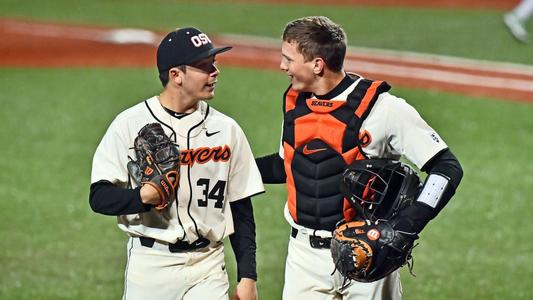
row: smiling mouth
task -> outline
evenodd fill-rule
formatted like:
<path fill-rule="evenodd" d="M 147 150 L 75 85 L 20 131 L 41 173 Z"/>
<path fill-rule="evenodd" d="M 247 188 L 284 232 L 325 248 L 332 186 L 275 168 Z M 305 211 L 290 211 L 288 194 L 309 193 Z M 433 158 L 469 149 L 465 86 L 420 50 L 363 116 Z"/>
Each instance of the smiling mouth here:
<path fill-rule="evenodd" d="M 206 84 L 207 87 L 214 88 L 217 82 L 214 82 L 210 84 Z"/>

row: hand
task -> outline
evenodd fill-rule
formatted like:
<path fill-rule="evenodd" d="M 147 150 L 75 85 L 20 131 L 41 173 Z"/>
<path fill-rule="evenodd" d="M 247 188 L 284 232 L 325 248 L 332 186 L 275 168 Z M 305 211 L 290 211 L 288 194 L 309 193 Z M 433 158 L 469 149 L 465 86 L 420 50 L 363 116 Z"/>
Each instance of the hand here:
<path fill-rule="evenodd" d="M 385 222 L 383 222 L 377 225 L 376 228 L 381 234 L 381 235 L 378 241 L 381 245 L 386 245 L 392 248 L 400 253 L 405 253 L 409 249 L 413 248 L 414 241 L 418 239 L 419 237 L 413 229 L 412 223 L 409 219 L 405 218 L 397 217 Z"/>
<path fill-rule="evenodd" d="M 241 278 L 240 282 L 238 284 L 235 289 L 232 299 L 233 300 L 258 300 L 257 293 L 256 281 L 252 279 L 248 278 Z"/>
<path fill-rule="evenodd" d="M 140 192 L 141 199 L 143 204 L 158 205 L 161 201 L 160 195 L 159 194 L 157 190 L 152 186 L 148 184 L 146 184 L 141 187 Z"/>

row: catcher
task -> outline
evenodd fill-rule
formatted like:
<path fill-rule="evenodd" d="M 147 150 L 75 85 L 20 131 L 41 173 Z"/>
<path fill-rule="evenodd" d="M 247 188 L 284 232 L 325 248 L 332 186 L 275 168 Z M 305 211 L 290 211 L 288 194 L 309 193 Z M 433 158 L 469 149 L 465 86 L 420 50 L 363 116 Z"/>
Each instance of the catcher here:
<path fill-rule="evenodd" d="M 282 98 L 283 121 L 279 151 L 256 159 L 264 183 L 285 183 L 287 190 L 285 218 L 291 227 L 285 270 L 285 280 L 282 299 L 286 300 L 299 299 L 362 299 L 401 299 L 402 293 L 399 272 L 391 271 L 404 263 L 418 234 L 430 220 L 436 216 L 452 197 L 462 178 L 462 170 L 459 162 L 443 140 L 407 101 L 392 94 L 390 85 L 383 81 L 370 79 L 345 71 L 344 62 L 347 49 L 347 38 L 341 26 L 322 16 L 311 16 L 293 20 L 286 25 L 282 35 L 280 68 L 291 81 Z M 398 169 L 388 163 L 381 167 L 372 166 L 365 160 L 378 158 L 399 160 L 402 156 L 428 175 L 420 195 L 408 201 L 400 201 L 394 206 L 388 206 L 395 195 L 390 189 L 398 184 L 388 183 L 387 170 Z M 352 190 L 347 195 L 340 192 L 339 182 L 346 177 L 346 185 L 352 188 L 358 173 L 354 170 L 373 170 L 375 177 L 365 173 L 360 179 L 368 189 Z M 340 259 L 335 266 L 331 256 L 332 231 L 340 232 L 338 242 L 334 242 L 335 255 Z M 344 286 L 344 275 L 366 282 L 351 280 L 349 286 Z M 359 221 L 336 228 L 340 220 Z M 362 162 L 351 167 L 354 172 L 344 173 L 349 164 Z M 344 256 L 353 253 L 353 247 L 365 255 Z M 366 242 L 369 247 L 352 245 L 357 242 Z M 360 235 L 364 231 L 371 238 L 365 239 Z M 389 185 L 389 191 L 383 188 L 385 182 Z M 335 267 L 341 271 L 330 274 Z M 393 175 L 395 181 L 402 176 Z M 357 200 L 352 194 L 366 201 Z"/>

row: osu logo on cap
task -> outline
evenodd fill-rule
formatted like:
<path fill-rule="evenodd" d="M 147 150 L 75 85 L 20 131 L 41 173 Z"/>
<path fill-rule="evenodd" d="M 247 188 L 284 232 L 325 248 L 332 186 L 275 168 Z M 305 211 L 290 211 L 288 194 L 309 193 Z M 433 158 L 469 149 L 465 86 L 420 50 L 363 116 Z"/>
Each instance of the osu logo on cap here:
<path fill-rule="evenodd" d="M 191 41 L 195 47 L 201 47 L 201 46 L 206 44 L 211 43 L 211 41 L 207 36 L 206 34 L 202 33 L 191 37 Z"/>

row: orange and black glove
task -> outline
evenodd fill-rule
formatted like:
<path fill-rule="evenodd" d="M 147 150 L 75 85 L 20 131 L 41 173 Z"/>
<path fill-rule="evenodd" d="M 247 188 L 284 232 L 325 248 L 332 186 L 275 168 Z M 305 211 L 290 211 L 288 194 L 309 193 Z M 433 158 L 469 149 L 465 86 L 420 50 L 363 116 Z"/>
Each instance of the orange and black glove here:
<path fill-rule="evenodd" d="M 160 198 L 160 203 L 154 208 L 161 210 L 167 207 L 174 198 L 178 186 L 180 173 L 180 154 L 178 146 L 170 140 L 159 123 L 151 123 L 144 126 L 139 132 L 134 142 L 134 148 L 136 156 L 136 160 L 130 159 L 127 165 L 128 170 L 134 181 L 140 186 L 147 184 L 152 186 L 158 191 Z"/>

